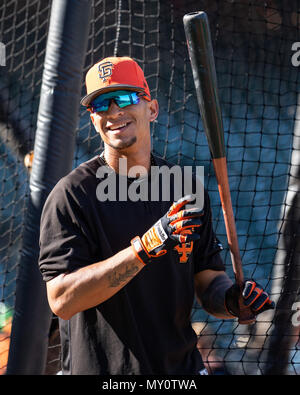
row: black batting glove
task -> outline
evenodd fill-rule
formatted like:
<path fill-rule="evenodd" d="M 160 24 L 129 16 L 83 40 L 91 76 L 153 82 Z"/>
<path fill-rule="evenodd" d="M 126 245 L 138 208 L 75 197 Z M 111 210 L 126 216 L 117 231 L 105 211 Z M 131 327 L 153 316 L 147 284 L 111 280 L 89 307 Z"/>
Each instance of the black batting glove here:
<path fill-rule="evenodd" d="M 198 208 L 184 209 L 187 204 L 192 204 L 195 202 L 195 198 L 190 195 L 188 195 L 174 202 L 166 214 L 153 225 L 141 238 L 138 236 L 131 241 L 136 256 L 145 264 L 150 262 L 154 258 L 162 256 L 179 244 L 194 241 L 200 239 L 200 233 L 198 229 L 202 226 L 202 221 L 203 211 Z"/>
<path fill-rule="evenodd" d="M 245 306 L 250 308 L 254 315 L 257 315 L 267 310 L 275 308 L 275 302 L 271 301 L 267 292 L 263 290 L 262 286 L 261 286 L 252 279 L 244 281 L 244 287 L 242 291 L 243 302 Z M 226 291 L 225 300 L 226 307 L 230 314 L 234 316 L 239 317 L 239 305 L 240 289 L 238 285 L 234 284 Z"/>

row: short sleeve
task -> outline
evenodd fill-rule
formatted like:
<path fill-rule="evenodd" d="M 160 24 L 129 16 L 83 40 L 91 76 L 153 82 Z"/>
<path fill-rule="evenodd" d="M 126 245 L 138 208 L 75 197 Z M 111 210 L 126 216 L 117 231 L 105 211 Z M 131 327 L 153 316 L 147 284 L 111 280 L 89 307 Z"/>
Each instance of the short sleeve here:
<path fill-rule="evenodd" d="M 40 232 L 40 246 L 39 265 L 44 281 L 48 281 L 62 273 L 73 271 L 81 267 L 86 266 L 92 263 L 93 245 L 93 238 L 85 220 L 84 208 L 77 197 L 72 188 L 67 186 L 63 178 L 55 187 L 49 195 L 46 201 L 41 215 Z"/>
<path fill-rule="evenodd" d="M 199 242 L 197 242 L 195 247 L 194 254 L 194 273 L 196 273 L 208 269 L 220 271 L 225 271 L 225 266 L 220 255 L 220 251 L 222 250 L 222 246 L 220 242 L 217 238 L 213 229 L 212 218 L 209 195 L 205 189 L 204 214 L 202 218 L 203 223 L 200 229 L 201 236 Z"/>

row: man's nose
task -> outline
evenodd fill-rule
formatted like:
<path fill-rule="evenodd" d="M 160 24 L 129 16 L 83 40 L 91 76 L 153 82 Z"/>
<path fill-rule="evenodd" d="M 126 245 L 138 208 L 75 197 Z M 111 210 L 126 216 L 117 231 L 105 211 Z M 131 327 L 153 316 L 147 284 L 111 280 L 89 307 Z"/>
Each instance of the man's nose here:
<path fill-rule="evenodd" d="M 107 111 L 107 115 L 110 116 L 115 116 L 121 114 L 123 114 L 123 109 L 118 106 L 116 102 L 112 99 L 109 104 L 109 107 Z"/>

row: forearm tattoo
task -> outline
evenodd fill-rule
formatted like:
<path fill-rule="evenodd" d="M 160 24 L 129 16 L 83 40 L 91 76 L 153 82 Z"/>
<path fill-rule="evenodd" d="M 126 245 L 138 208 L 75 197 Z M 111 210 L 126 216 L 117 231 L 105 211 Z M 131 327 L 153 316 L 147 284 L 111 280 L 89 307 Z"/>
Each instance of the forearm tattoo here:
<path fill-rule="evenodd" d="M 118 269 L 114 270 L 113 271 L 113 272 L 108 275 L 109 286 L 113 288 L 119 286 L 123 283 L 128 281 L 129 280 L 138 272 L 139 268 L 138 266 L 133 263 L 129 263 L 131 264 L 127 264 L 125 268 L 125 272 L 121 273 Z"/>

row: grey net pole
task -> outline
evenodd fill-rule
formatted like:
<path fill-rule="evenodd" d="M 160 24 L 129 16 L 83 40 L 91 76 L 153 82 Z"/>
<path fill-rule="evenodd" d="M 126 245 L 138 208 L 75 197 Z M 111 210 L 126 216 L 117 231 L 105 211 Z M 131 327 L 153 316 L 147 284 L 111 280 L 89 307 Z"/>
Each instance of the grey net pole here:
<path fill-rule="evenodd" d="M 47 355 L 48 336 L 52 314 L 48 305 L 45 286 L 38 268 L 39 244 L 39 229 L 41 212 L 46 199 L 49 193 L 58 180 L 72 170 L 75 141 L 75 136 L 78 120 L 78 108 L 81 94 L 82 76 L 88 40 L 91 5 L 91 0 L 53 0 L 52 5 L 45 60 L 34 150 L 34 159 L 30 181 L 30 194 L 27 215 L 24 228 L 24 236 L 20 259 L 16 290 L 15 311 L 12 326 L 11 338 L 7 370 L 6 374 L 43 374 Z"/>

